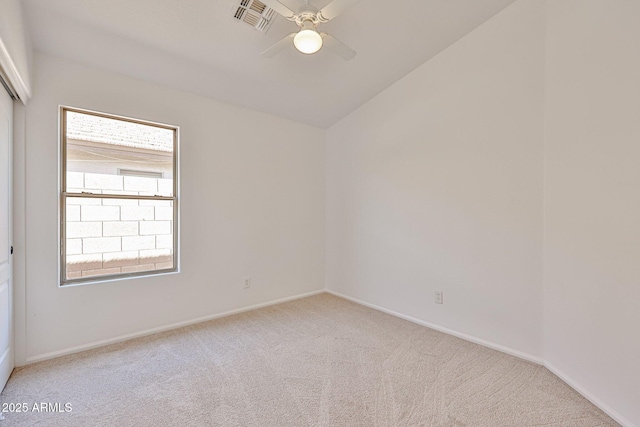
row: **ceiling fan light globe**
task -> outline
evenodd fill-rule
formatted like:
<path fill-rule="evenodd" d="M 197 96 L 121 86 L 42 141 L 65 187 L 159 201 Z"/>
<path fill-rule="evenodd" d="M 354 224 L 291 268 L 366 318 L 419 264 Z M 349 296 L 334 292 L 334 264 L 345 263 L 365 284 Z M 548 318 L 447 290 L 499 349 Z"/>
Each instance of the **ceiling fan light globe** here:
<path fill-rule="evenodd" d="M 303 29 L 296 34 L 294 38 L 294 45 L 296 49 L 302 53 L 307 54 L 312 54 L 318 52 L 322 48 L 323 42 L 322 38 L 319 33 L 313 30 L 309 29 Z"/>

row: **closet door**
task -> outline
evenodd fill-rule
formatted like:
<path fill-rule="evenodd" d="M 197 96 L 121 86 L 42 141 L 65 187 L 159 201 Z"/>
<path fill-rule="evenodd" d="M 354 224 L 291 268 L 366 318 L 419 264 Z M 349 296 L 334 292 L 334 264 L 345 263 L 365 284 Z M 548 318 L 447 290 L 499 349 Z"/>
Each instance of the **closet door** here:
<path fill-rule="evenodd" d="M 13 136 L 12 130 L 13 112 L 13 103 L 8 93 L 0 85 L 0 391 L 3 389 L 14 367 L 13 342 L 13 315 L 12 310 L 13 306 L 12 285 L 11 237 L 12 233 L 11 222 L 12 203 L 11 179 L 12 169 L 11 152 Z"/>

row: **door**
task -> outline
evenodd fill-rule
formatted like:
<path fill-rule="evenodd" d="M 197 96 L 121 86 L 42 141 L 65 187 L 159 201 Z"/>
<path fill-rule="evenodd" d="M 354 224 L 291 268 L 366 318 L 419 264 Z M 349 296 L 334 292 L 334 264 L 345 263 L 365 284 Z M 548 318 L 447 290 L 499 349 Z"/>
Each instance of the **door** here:
<path fill-rule="evenodd" d="M 13 110 L 13 103 L 8 93 L 0 85 L 0 391 L 3 389 L 14 367 L 13 348 L 12 282 L 11 241 L 12 230 L 11 225 L 11 181 L 11 171 L 12 163 L 11 158 Z"/>

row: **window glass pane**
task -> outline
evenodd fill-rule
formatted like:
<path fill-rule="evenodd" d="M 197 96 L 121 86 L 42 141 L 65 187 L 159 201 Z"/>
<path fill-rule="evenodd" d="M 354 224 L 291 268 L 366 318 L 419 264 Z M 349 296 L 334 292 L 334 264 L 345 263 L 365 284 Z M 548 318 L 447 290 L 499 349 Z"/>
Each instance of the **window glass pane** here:
<path fill-rule="evenodd" d="M 66 279 L 71 280 L 86 277 L 172 269 L 174 265 L 173 246 L 173 227 L 174 215 L 173 202 L 166 200 L 142 200 L 99 198 L 66 197 L 65 241 L 66 261 Z"/>
<path fill-rule="evenodd" d="M 174 130 L 71 111 L 66 111 L 66 192 L 81 192 L 138 195 L 152 195 L 173 196 L 173 168 Z"/>

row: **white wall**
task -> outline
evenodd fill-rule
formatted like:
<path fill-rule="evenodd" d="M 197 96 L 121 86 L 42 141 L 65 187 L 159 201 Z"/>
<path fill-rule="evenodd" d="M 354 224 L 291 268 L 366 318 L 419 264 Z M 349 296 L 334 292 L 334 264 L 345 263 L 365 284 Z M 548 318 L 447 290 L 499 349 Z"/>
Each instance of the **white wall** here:
<path fill-rule="evenodd" d="M 624 425 L 640 425 L 640 261 L 640 143 L 640 25 L 640 3 L 626 0 L 570 0 L 545 2 L 520 0 L 327 131 L 327 287 L 331 290 L 438 327 L 449 329 L 538 359 Z M 434 290 L 445 290 L 445 305 L 432 303 Z"/>
<path fill-rule="evenodd" d="M 502 346 L 534 359 L 542 354 L 542 146 L 544 58 L 544 3 L 528 0 L 513 4 L 327 131 L 327 289 Z M 445 304 L 436 306 L 433 301 L 434 290 L 444 290 Z"/>
<path fill-rule="evenodd" d="M 25 26 L 21 0 L 0 0 L 0 64 L 9 78 L 12 85 L 25 103 L 31 94 L 31 68 L 32 52 L 30 40 L 28 34 L 25 30 Z"/>
<path fill-rule="evenodd" d="M 26 110 L 26 296 L 26 300 L 26 360 L 35 360 L 67 349 L 217 313 L 322 289 L 324 284 L 324 131 L 268 115 L 42 55 L 36 53 L 34 95 Z M 181 210 L 181 273 L 176 274 L 65 288 L 58 288 L 58 108 L 61 104 L 172 124 L 180 126 Z M 252 289 L 243 290 L 244 276 L 252 277 Z"/>
<path fill-rule="evenodd" d="M 575 385 L 628 420 L 626 425 L 640 425 L 640 2 L 628 0 L 566 0 L 548 2 L 546 87 L 545 186 L 545 359 Z"/>

